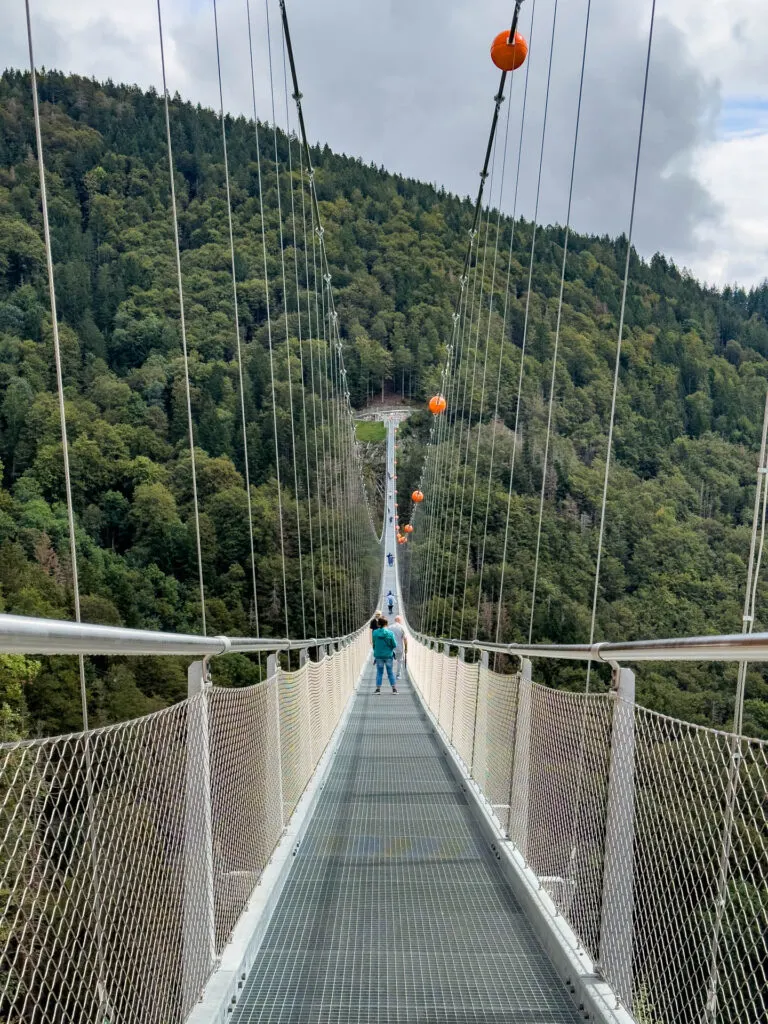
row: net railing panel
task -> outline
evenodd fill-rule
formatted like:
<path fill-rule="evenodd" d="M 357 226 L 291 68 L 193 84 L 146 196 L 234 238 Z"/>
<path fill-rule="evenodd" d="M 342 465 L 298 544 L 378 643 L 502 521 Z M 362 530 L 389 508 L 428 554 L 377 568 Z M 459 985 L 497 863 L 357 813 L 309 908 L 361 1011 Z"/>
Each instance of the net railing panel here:
<path fill-rule="evenodd" d="M 756 1024 L 768 1017 L 768 745 L 693 726 L 638 708 L 635 717 L 636 759 L 634 959 L 637 978 L 635 997 L 651 1020 L 740 1022 Z M 727 889 L 719 925 L 718 910 L 723 856 L 727 857 Z M 708 1002 L 712 1016 L 706 1018 Z"/>
<path fill-rule="evenodd" d="M 476 711 L 477 705 L 479 664 L 468 664 L 460 658 L 456 660 L 456 677 L 451 738 L 452 743 L 467 767 L 471 769 L 473 755 Z"/>
<path fill-rule="evenodd" d="M 293 812 L 310 778 L 314 765 L 312 754 L 311 708 L 309 697 L 309 666 L 306 662 L 297 672 L 281 672 L 279 693 L 280 711 L 280 747 L 283 805 L 283 816 L 286 821 Z"/>
<path fill-rule="evenodd" d="M 5 1024 L 182 1024 L 200 995 L 279 840 L 288 817 L 300 797 L 339 720 L 369 650 L 366 634 L 358 634 L 333 652 L 289 675 L 281 672 L 259 685 L 242 689 L 210 688 L 172 707 L 143 718 L 81 734 L 0 745 L 0 896 L 3 905 L 0 938 L 0 1020 Z"/>
<path fill-rule="evenodd" d="M 501 823 L 506 826 L 509 813 L 512 776 L 512 755 L 516 725 L 519 682 L 519 675 L 503 675 L 492 671 L 482 663 L 479 668 L 477 710 L 475 727 L 474 752 L 471 773 Z"/>
<path fill-rule="evenodd" d="M 501 676 L 481 664 L 473 682 L 475 666 L 409 638 L 411 672 L 422 697 L 471 773 L 508 835 L 600 971 L 640 1024 L 763 1024 L 768 1018 L 768 744 L 680 722 L 619 700 L 615 694 L 581 694 L 547 689 L 519 675 Z M 466 717 L 474 696 L 475 708 L 470 760 Z"/>
<path fill-rule="evenodd" d="M 602 895 L 602 869 L 611 733 L 611 697 L 604 694 L 588 696 L 554 690 L 535 684 L 528 684 L 530 688 L 530 767 L 526 823 L 521 822 L 519 806 L 511 808 L 510 833 L 561 913 L 567 919 L 593 959 L 597 959 Z"/>
<path fill-rule="evenodd" d="M 281 807 L 280 795 L 285 793 L 286 778 L 281 747 L 283 734 L 291 720 L 291 712 L 286 709 L 283 694 L 293 692 L 292 683 L 281 674 L 261 684 L 243 690 L 214 688 L 209 693 L 211 808 L 215 924 L 217 951 L 225 945 L 281 836 L 284 821 L 289 817 Z"/>

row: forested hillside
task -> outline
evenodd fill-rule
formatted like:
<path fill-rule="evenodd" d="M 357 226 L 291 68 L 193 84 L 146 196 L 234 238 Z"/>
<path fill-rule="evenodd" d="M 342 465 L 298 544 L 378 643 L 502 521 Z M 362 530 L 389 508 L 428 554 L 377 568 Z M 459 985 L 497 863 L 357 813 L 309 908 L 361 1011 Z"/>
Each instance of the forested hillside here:
<path fill-rule="evenodd" d="M 40 83 L 85 619 L 133 626 L 198 631 L 199 608 L 163 102 L 156 94 L 49 72 Z M 706 290 L 658 256 L 648 263 L 633 258 L 616 436 L 616 462 L 598 635 L 609 639 L 739 629 L 759 433 L 768 369 L 768 286 L 751 292 Z M 241 336 L 245 366 L 250 478 L 254 505 L 260 629 L 279 634 L 285 619 L 278 584 L 277 468 L 287 533 L 290 625 L 299 633 L 307 596 L 297 580 L 311 578 L 306 545 L 299 563 L 297 541 L 311 518 L 301 483 L 295 488 L 289 435 L 302 433 L 301 412 L 288 406 L 287 383 L 309 378 L 300 359 L 326 360 L 319 317 L 300 318 L 310 293 L 311 242 L 303 242 L 298 147 L 263 124 L 257 133 L 245 119 L 231 119 L 228 130 Z M 7 613 L 72 616 L 62 469 L 29 79 L 8 71 L 0 81 L 0 600 Z M 383 388 L 422 400 L 438 388 L 472 213 L 471 203 L 323 149 L 312 151 L 352 402 L 359 406 Z M 215 114 L 175 99 L 171 112 L 211 632 L 246 633 L 255 629 L 250 574 L 221 130 Z M 588 627 L 589 592 L 625 241 L 571 235 L 552 460 L 535 640 L 584 640 Z M 504 637 L 517 639 L 526 619 L 563 230 L 540 231 L 535 260 L 521 433 L 504 601 Z M 477 544 L 471 546 L 467 605 L 480 605 L 479 631 L 490 631 L 507 504 L 506 483 L 522 333 L 531 224 L 519 223 L 515 232 L 483 596 L 477 595 Z M 76 728 L 79 724 L 76 669 L 69 661 L 3 658 L 0 681 L 5 735 Z M 89 663 L 94 721 L 107 721 L 163 706 L 185 693 L 183 664 L 122 661 Z M 703 721 L 728 721 L 733 671 L 682 670 L 674 677 L 643 670 L 646 702 Z M 499 362 L 502 296 L 511 223 L 503 220 L 488 364 Z M 427 421 L 415 416 L 403 457 L 401 506 L 419 472 Z M 768 733 L 768 687 L 756 671 L 750 681 L 747 729 Z M 257 665 L 230 657 L 217 666 L 218 680 L 236 683 L 258 678 Z M 276 465 L 267 348 L 275 345 L 280 464 Z M 339 571 L 327 542 L 308 589 L 317 607 L 326 574 Z M 345 510 L 327 505 L 315 539 L 342 534 Z M 487 440 L 481 441 L 478 472 L 488 479 Z M 281 170 L 282 221 L 278 215 L 275 145 Z M 259 169 L 265 213 L 266 265 L 260 216 Z M 329 634 L 331 609 L 315 611 Z"/>

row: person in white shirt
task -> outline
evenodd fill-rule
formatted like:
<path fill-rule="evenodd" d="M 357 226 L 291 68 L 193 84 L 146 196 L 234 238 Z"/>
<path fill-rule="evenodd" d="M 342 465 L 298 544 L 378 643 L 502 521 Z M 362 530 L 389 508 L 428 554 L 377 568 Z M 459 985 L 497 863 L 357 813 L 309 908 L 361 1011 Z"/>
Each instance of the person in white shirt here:
<path fill-rule="evenodd" d="M 396 664 L 396 678 L 399 679 L 407 650 L 407 639 L 405 634 L 402 616 L 397 615 L 394 622 L 390 627 L 391 632 L 394 634 L 397 644 L 394 656 Z"/>

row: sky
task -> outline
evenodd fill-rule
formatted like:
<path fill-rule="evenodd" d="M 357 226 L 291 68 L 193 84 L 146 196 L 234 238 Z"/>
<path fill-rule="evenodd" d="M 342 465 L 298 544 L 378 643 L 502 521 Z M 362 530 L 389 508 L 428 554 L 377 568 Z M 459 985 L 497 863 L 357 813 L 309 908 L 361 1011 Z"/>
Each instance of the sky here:
<path fill-rule="evenodd" d="M 633 239 L 644 256 L 660 250 L 706 283 L 756 285 L 768 277 L 768 27 L 764 0 L 657 0 Z M 499 77 L 489 58 L 490 41 L 512 21 L 509 0 L 286 0 L 310 138 L 345 153 L 465 195 L 476 194 Z M 492 202 L 530 218 L 538 207 L 539 222 L 565 224 L 587 9 L 590 19 L 574 181 L 571 222 L 576 230 L 614 235 L 628 230 L 652 0 L 535 0 L 524 0 L 519 28 L 531 43 L 528 63 L 508 81 L 490 190 Z M 161 87 L 156 0 L 30 0 L 36 65 L 114 80 Z M 204 105 L 219 107 L 212 0 L 162 0 L 169 90 Z M 218 0 L 224 106 L 233 113 L 253 113 L 246 0 Z M 250 0 L 257 114 L 272 120 L 266 16 L 269 6 L 276 120 L 293 125 L 292 103 L 287 116 L 277 0 Z M 1 66 L 29 66 L 23 0 L 2 0 Z M 514 188 L 521 135 L 519 187 Z M 544 115 L 548 76 L 550 80 L 546 125 Z"/>

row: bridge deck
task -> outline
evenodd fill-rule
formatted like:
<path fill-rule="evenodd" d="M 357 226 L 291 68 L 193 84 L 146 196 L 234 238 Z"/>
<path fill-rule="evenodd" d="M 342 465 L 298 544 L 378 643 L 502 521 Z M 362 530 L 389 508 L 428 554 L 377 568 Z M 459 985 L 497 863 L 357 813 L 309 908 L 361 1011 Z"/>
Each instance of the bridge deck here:
<path fill-rule="evenodd" d="M 292 1022 L 378 1022 L 558 1024 L 582 1020 L 533 934 L 482 837 L 463 794 L 446 765 L 409 682 L 394 696 L 385 684 L 381 696 L 373 696 L 373 669 L 369 669 L 358 693 L 327 782 L 272 919 L 260 953 L 232 1019 L 236 1024 Z"/>

